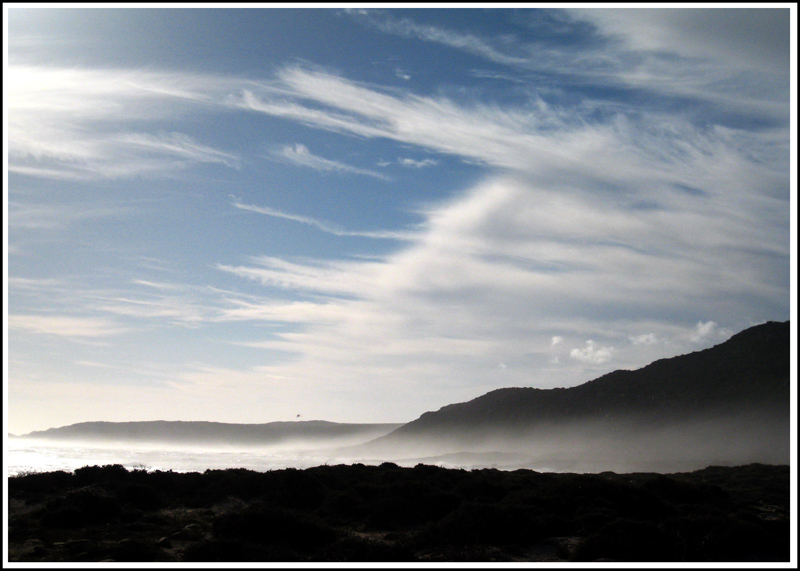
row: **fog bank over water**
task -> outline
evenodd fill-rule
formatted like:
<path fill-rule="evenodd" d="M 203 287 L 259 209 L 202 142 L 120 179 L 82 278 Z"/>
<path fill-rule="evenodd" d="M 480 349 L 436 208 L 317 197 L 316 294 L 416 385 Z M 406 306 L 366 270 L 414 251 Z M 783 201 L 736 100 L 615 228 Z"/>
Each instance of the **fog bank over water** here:
<path fill-rule="evenodd" d="M 87 465 L 121 464 L 129 468 L 144 467 L 155 470 L 202 471 L 209 469 L 244 468 L 260 471 L 292 467 L 303 468 L 329 463 L 350 462 L 338 450 L 359 445 L 385 435 L 401 425 L 395 424 L 346 424 L 323 421 L 276 422 L 261 424 L 236 424 L 208 422 L 154 421 L 150 422 L 86 422 L 10 437 L 8 441 L 7 475 L 29 471 L 72 470 Z"/>
<path fill-rule="evenodd" d="M 395 455 L 382 456 L 366 454 L 362 455 L 336 447 L 323 448 L 307 446 L 217 446 L 153 444 L 120 444 L 66 441 L 58 442 L 40 439 L 26 439 L 11 437 L 6 448 L 7 476 L 31 472 L 70 471 L 89 465 L 121 464 L 128 469 L 140 469 L 182 472 L 200 472 L 217 469 L 242 468 L 257 471 L 265 471 L 292 468 L 303 469 L 322 465 L 355 464 L 378 465 L 389 460 L 401 466 L 412 467 L 420 463 L 450 468 L 476 469 L 483 468 L 514 469 L 521 467 L 535 467 L 530 464 L 531 459 L 523 454 L 504 452 L 482 453 L 476 451 L 425 456 L 408 455 L 405 459 Z M 547 465 L 543 464 L 535 468 L 542 471 L 551 471 Z"/>
<path fill-rule="evenodd" d="M 153 443 L 117 443 L 90 441 L 60 441 L 12 437 L 8 439 L 6 459 L 8 476 L 28 472 L 40 472 L 60 470 L 69 471 L 88 465 L 120 464 L 129 469 L 140 469 L 185 472 L 202 472 L 208 469 L 244 468 L 259 471 L 265 471 L 292 467 L 301 469 L 319 465 L 342 463 L 333 454 L 333 448 L 323 449 L 306 444 L 267 446 L 247 446 Z"/>
<path fill-rule="evenodd" d="M 471 433 L 467 431 L 431 438 L 412 436 L 401 438 L 394 434 L 353 449 L 350 453 L 384 458 L 402 465 L 418 462 L 461 467 L 494 467 L 502 469 L 525 468 L 540 471 L 596 473 L 605 471 L 624 472 L 649 471 L 667 473 L 698 470 L 711 465 L 730 466 L 753 463 L 786 464 L 790 462 L 789 422 L 787 417 L 765 420 L 764 416 L 743 414 L 715 418 L 697 419 L 683 423 L 648 427 L 596 421 L 556 426 L 543 426 L 531 431 Z"/>
<path fill-rule="evenodd" d="M 69 471 L 88 465 L 122 464 L 125 468 L 185 472 L 202 472 L 209 469 L 243 468 L 258 471 L 358 463 L 373 465 L 389 462 L 408 467 L 423 464 L 459 469 L 495 468 L 503 470 L 528 469 L 545 472 L 599 473 L 604 471 L 625 472 L 648 471 L 666 473 L 697 470 L 712 465 L 731 466 L 753 463 L 790 464 L 789 432 L 784 419 L 768 424 L 760 418 L 730 417 L 699 421 L 644 431 L 631 427 L 613 427 L 600 423 L 544 428 L 534 433 L 475 435 L 432 439 L 417 437 L 369 440 L 339 439 L 326 442 L 295 439 L 290 442 L 260 445 L 246 444 L 159 442 L 118 442 L 91 440 L 60 440 L 36 438 L 9 438 L 7 449 L 7 475 L 31 472 L 62 470 Z"/>

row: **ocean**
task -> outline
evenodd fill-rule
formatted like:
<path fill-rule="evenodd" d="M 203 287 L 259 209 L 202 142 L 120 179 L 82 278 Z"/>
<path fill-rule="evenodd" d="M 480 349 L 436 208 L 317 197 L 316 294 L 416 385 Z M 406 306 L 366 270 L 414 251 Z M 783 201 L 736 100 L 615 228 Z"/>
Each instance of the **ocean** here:
<path fill-rule="evenodd" d="M 71 472 L 84 466 L 119 464 L 128 469 L 143 469 L 150 471 L 201 472 L 210 469 L 242 468 L 257 471 L 265 471 L 292 468 L 302 469 L 323 465 L 352 464 L 378 465 L 389 460 L 399 466 L 412 467 L 419 463 L 457 469 L 471 469 L 492 468 L 507 470 L 526 468 L 548 471 L 563 471 L 534 461 L 522 455 L 503 453 L 457 453 L 434 457 L 396 458 L 354 458 L 341 455 L 336 448 L 280 447 L 209 447 L 159 444 L 142 444 L 76 443 L 51 440 L 8 437 L 5 448 L 4 463 L 7 477 L 25 473 L 63 470 Z"/>
<path fill-rule="evenodd" d="M 8 438 L 5 449 L 4 462 L 7 477 L 27 472 L 70 471 L 89 465 L 121 464 L 128 469 L 144 469 L 151 471 L 202 472 L 209 469 L 243 468 L 258 471 L 266 471 L 291 467 L 300 469 L 327 464 L 353 463 L 353 459 L 336 458 L 332 450 L 318 450 L 281 448 L 207 448 L 196 446 L 137 445 L 133 444 L 115 445 L 103 443 L 72 443 L 21 438 Z M 379 463 L 379 460 L 358 459 L 364 464 Z"/>

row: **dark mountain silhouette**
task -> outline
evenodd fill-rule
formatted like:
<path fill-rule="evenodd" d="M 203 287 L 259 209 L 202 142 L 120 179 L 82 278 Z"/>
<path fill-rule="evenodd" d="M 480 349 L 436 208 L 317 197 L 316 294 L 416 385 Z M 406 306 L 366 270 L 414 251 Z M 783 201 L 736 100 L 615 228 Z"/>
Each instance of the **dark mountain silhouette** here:
<path fill-rule="evenodd" d="M 696 461 L 704 466 L 714 462 L 729 465 L 751 460 L 788 463 L 790 350 L 790 323 L 770 322 L 744 330 L 720 345 L 705 350 L 658 361 L 635 371 L 618 370 L 576 387 L 548 389 L 524 388 L 499 389 L 467 402 L 449 405 L 429 413 L 366 445 L 365 450 L 377 452 L 393 450 L 396 456 L 407 454 L 451 454 L 460 452 L 527 451 L 560 463 L 586 461 L 628 462 L 648 458 L 654 462 L 686 459 L 689 468 Z"/>
<path fill-rule="evenodd" d="M 314 420 L 310 421 L 278 422 L 259 424 L 240 424 L 194 421 L 89 422 L 81 423 L 30 433 L 22 437 L 68 440 L 114 441 L 119 442 L 132 441 L 178 443 L 272 445 L 299 442 L 320 442 L 353 439 L 364 441 L 384 435 L 401 425 L 399 424 L 346 424 Z"/>

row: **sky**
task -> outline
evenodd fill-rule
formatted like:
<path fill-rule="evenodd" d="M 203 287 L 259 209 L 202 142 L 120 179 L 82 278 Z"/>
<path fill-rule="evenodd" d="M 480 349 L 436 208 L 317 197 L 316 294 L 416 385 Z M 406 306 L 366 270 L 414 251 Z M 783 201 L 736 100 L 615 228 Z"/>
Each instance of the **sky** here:
<path fill-rule="evenodd" d="M 339 422 L 408 422 L 431 410 L 507 387 L 569 388 L 611 372 L 710 347 L 755 324 L 795 318 L 796 169 L 792 159 L 796 13 L 794 3 L 762 8 L 531 8 L 274 7 L 32 7 L 4 4 L 6 30 L 4 98 L 5 154 L 4 355 L 7 431 L 17 434 L 85 421 L 197 420 L 244 423 L 318 419 Z"/>

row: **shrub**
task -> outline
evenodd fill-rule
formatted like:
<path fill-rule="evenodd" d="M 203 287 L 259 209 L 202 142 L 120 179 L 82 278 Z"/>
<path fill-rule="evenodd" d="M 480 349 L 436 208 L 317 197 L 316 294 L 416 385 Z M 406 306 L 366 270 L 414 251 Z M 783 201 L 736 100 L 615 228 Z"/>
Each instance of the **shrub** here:
<path fill-rule="evenodd" d="M 128 477 L 128 472 L 126 468 L 118 463 L 114 465 L 94 466 L 86 466 L 76 469 L 74 473 L 74 481 L 77 486 L 84 486 L 99 483 L 119 482 L 124 480 Z"/>
<path fill-rule="evenodd" d="M 277 546 L 264 546 L 233 539 L 213 539 L 192 544 L 183 553 L 182 560 L 186 562 L 293 562 L 300 561 L 300 557 L 293 551 Z"/>
<path fill-rule="evenodd" d="M 48 527 L 75 527 L 109 522 L 118 516 L 122 510 L 116 499 L 92 490 L 80 490 L 49 501 L 45 504 L 45 511 L 42 516 L 42 525 Z"/>
<path fill-rule="evenodd" d="M 662 475 L 657 476 L 643 483 L 642 488 L 661 499 L 671 503 L 690 503 L 694 504 L 724 501 L 729 496 L 720 487 L 708 484 L 687 482 Z"/>
<path fill-rule="evenodd" d="M 67 487 L 73 482 L 73 474 L 63 471 L 56 471 L 52 472 L 33 472 L 16 475 L 8 478 L 9 491 L 39 492 L 59 490 Z"/>
<path fill-rule="evenodd" d="M 524 508 L 469 502 L 464 502 L 455 510 L 451 512 L 439 521 L 426 526 L 419 537 L 435 545 L 509 545 L 533 543 L 550 534 L 549 523 L 563 524 L 563 520 L 550 520 L 539 516 Z"/>
<path fill-rule="evenodd" d="M 672 520 L 664 523 L 666 527 L 680 537 L 688 539 L 687 560 L 709 562 L 744 562 L 753 560 L 768 561 L 787 561 L 789 557 L 789 535 L 783 522 L 748 522 L 739 517 L 708 516 L 695 516 Z"/>
<path fill-rule="evenodd" d="M 162 550 L 155 545 L 152 541 L 148 541 L 137 539 L 126 539 L 119 542 L 117 546 L 111 551 L 110 555 L 115 561 L 126 562 L 137 562 L 164 561 L 166 558 Z"/>
<path fill-rule="evenodd" d="M 335 540 L 338 534 L 335 530 L 321 523 L 296 513 L 261 505 L 255 505 L 236 513 L 224 513 L 213 520 L 213 532 L 216 537 L 222 539 L 236 539 L 260 545 L 280 545 L 299 550 L 315 550 Z"/>
<path fill-rule="evenodd" d="M 594 561 L 598 559 L 607 559 L 615 561 L 641 562 L 672 561 L 678 560 L 679 549 L 672 538 L 667 534 L 662 533 L 656 525 L 643 521 L 615 520 L 588 536 L 576 549 L 573 556 L 574 561 Z"/>
<path fill-rule="evenodd" d="M 391 562 L 416 561 L 413 551 L 407 545 L 379 540 L 372 540 L 354 535 L 348 535 L 327 546 L 322 553 L 320 560 L 328 562 Z"/>
<path fill-rule="evenodd" d="M 461 499 L 454 494 L 443 492 L 428 492 L 425 493 L 391 496 L 376 501 L 371 504 L 366 526 L 372 529 L 394 530 L 438 520 L 454 510 L 461 504 Z"/>
<path fill-rule="evenodd" d="M 335 494 L 329 495 L 323 503 L 320 511 L 336 521 L 348 521 L 356 519 L 361 519 L 367 512 L 363 498 L 351 491 L 347 490 Z"/>
<path fill-rule="evenodd" d="M 159 494 L 151 487 L 140 484 L 126 484 L 121 486 L 117 493 L 117 497 L 122 503 L 131 505 L 141 510 L 152 511 L 162 507 L 164 502 Z"/>

